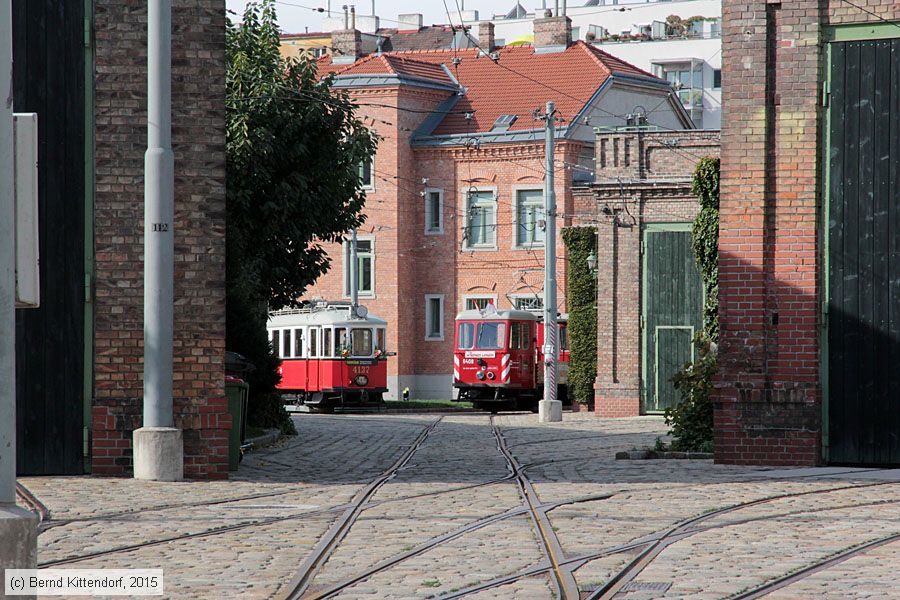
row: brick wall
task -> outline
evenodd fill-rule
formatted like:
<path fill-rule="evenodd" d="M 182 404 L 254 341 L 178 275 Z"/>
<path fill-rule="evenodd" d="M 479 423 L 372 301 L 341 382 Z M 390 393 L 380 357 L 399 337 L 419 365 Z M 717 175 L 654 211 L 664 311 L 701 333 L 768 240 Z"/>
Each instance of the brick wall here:
<path fill-rule="evenodd" d="M 407 87 L 353 90 L 361 118 L 382 136 L 374 162 L 375 176 L 374 189 L 367 193 L 366 222 L 358 234 L 375 240 L 375 296 L 359 296 L 371 313 L 388 321 L 388 347 L 399 354 L 388 361 L 389 398 L 395 397 L 407 386 L 414 397 L 448 397 L 451 391 L 454 316 L 464 308 L 465 296 L 492 296 L 500 307 L 511 307 L 509 296 L 543 293 L 543 248 L 526 249 L 514 248 L 513 206 L 516 189 L 544 189 L 544 141 L 475 147 L 411 147 L 410 136 L 424 117 L 424 113 L 398 110 L 398 106 L 419 111 L 438 107 L 447 94 Z M 465 193 L 471 189 L 489 189 L 497 192 L 497 249 L 464 251 L 462 237 L 465 220 Z M 572 172 L 563 166 L 576 164 L 585 147 L 582 143 L 562 142 L 557 147 L 556 189 L 560 228 L 573 222 Z M 331 270 L 307 290 L 306 298 L 342 298 L 344 267 L 339 244 L 327 247 L 333 262 Z M 426 294 L 444 295 L 443 339 L 426 341 Z M 443 234 L 425 234 L 425 189 L 443 192 Z M 558 237 L 558 302 L 563 311 L 566 297 L 564 245 Z"/>
<path fill-rule="evenodd" d="M 715 445 L 717 462 L 813 465 L 821 461 L 822 415 L 819 352 L 821 278 L 821 247 L 816 227 L 821 189 L 822 110 L 818 103 L 823 76 L 823 30 L 829 25 L 900 18 L 900 8 L 890 0 L 861 0 L 858 4 L 877 17 L 840 0 L 749 1 L 723 3 L 723 106 L 730 118 L 723 121 L 720 241 L 720 368 L 715 391 Z"/>
<path fill-rule="evenodd" d="M 220 1 L 173 1 L 172 67 L 173 147 L 175 158 L 175 307 L 174 369 L 175 424 L 184 430 L 186 477 L 227 478 L 227 437 L 231 424 L 224 395 L 224 355 L 225 297 L 224 244 L 225 226 L 224 39 L 225 13 Z M 92 471 L 104 475 L 126 475 L 132 471 L 131 432 L 141 426 L 143 356 L 143 156 L 146 146 L 146 3 L 99 0 L 94 4 L 96 40 L 95 103 L 95 345 L 94 354 L 95 378 L 92 414 Z"/>
<path fill-rule="evenodd" d="M 597 277 L 598 281 L 598 366 L 595 384 L 595 413 L 601 417 L 612 418 L 638 416 L 641 410 L 642 349 L 640 321 L 642 312 L 642 272 L 641 243 L 643 226 L 652 223 L 684 223 L 692 221 L 699 206 L 690 189 L 690 180 L 699 157 L 719 156 L 718 131 L 687 130 L 661 132 L 625 131 L 598 134 L 595 145 L 597 182 L 588 188 L 579 189 L 575 204 L 587 208 L 592 204 L 598 227 Z"/>

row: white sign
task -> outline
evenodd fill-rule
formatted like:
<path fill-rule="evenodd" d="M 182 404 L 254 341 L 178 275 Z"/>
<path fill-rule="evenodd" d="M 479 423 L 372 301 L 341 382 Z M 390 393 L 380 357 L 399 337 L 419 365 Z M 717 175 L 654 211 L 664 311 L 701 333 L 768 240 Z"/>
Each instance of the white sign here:
<path fill-rule="evenodd" d="M 495 358 L 497 352 L 493 351 L 465 351 L 465 358 Z"/>
<path fill-rule="evenodd" d="M 15 199 L 15 268 L 16 274 L 15 295 L 15 304 L 17 308 L 37 308 L 40 302 L 38 229 L 38 131 L 36 113 L 14 113 L 14 177 Z"/>
<path fill-rule="evenodd" d="M 5 596 L 29 595 L 54 596 L 143 596 L 164 595 L 163 569 L 5 569 Z"/>

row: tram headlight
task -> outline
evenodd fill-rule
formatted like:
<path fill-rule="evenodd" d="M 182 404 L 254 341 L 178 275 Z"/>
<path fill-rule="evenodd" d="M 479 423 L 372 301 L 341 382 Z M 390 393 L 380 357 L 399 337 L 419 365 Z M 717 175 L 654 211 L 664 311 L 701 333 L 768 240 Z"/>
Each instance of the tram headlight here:
<path fill-rule="evenodd" d="M 492 380 L 495 378 L 495 374 L 492 372 L 488 372 L 487 374 L 487 378 L 490 380 Z"/>
<path fill-rule="evenodd" d="M 358 386 L 366 386 L 368 383 L 368 377 L 365 375 L 358 375 L 354 378 L 353 383 Z"/>
<path fill-rule="evenodd" d="M 482 380 L 486 379 L 485 378 L 485 374 L 484 371 L 478 371 L 476 375 L 477 379 Z"/>

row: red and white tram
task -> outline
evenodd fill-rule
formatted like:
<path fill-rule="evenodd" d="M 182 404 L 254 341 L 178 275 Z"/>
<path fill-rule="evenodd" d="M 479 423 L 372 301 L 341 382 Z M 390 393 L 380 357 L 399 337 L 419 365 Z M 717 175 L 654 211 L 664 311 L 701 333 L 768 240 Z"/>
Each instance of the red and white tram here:
<path fill-rule="evenodd" d="M 364 306 L 354 308 L 350 303 L 321 303 L 308 308 L 279 310 L 270 313 L 267 328 L 273 350 L 282 361 L 279 369 L 282 379 L 277 388 L 285 394 L 297 394 L 297 403 L 325 412 L 332 412 L 335 407 L 376 403 L 381 403 L 387 387 L 386 321 L 368 314 Z"/>
<path fill-rule="evenodd" d="M 501 405 L 514 402 L 519 409 L 537 410 L 537 404 L 543 395 L 543 326 L 541 317 L 535 313 L 519 310 L 496 310 L 491 306 L 483 310 L 469 310 L 459 313 L 456 318 L 453 384 L 459 391 L 457 401 L 472 401 L 476 408 L 487 408 L 495 412 Z M 559 318 L 559 336 L 560 356 L 558 366 L 558 399 L 566 399 L 568 363 L 567 314 Z"/>

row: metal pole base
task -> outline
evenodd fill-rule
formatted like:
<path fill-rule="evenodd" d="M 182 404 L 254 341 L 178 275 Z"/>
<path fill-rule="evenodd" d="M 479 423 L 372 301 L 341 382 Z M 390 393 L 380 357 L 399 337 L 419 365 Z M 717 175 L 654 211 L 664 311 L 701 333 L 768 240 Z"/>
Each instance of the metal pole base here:
<path fill-rule="evenodd" d="M 181 429 L 164 427 L 144 427 L 133 431 L 134 467 L 134 478 L 144 480 L 174 482 L 183 480 L 183 435 Z"/>
<path fill-rule="evenodd" d="M 37 560 L 37 533 L 38 519 L 35 514 L 18 506 L 3 503 L 0 507 L 0 537 L 3 541 L 0 545 L 0 571 L 4 569 L 35 569 Z M 6 598 L 3 585 L 0 581 L 0 598 Z M 34 596 L 14 596 L 18 598 L 34 598 Z"/>
<path fill-rule="evenodd" d="M 541 400 L 539 403 L 539 421 L 543 423 L 550 422 L 558 422 L 562 421 L 562 401 L 546 400 Z"/>

